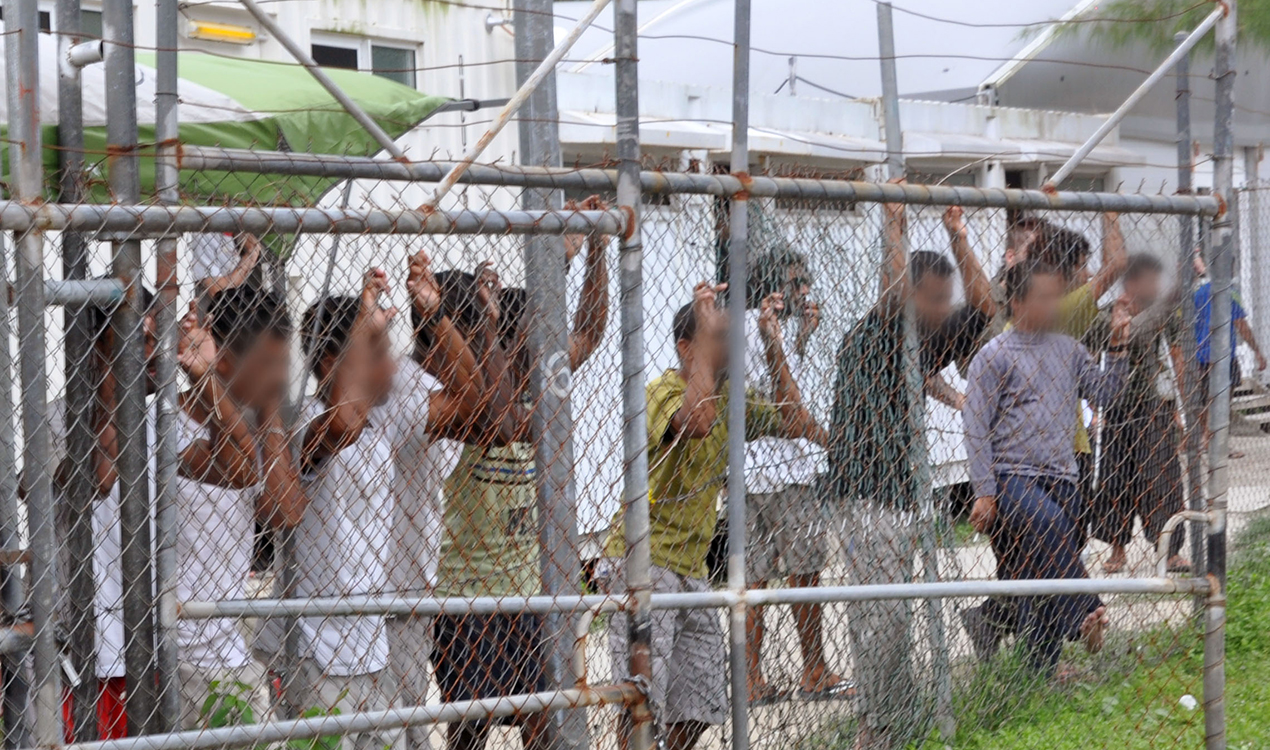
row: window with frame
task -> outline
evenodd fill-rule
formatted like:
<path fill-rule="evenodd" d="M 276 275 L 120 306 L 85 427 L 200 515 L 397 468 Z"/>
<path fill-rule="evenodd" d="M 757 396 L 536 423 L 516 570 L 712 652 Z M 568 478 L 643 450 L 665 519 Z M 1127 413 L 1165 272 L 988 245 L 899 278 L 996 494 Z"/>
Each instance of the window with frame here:
<path fill-rule="evenodd" d="M 416 88 L 416 55 L 414 49 L 371 44 L 371 73 L 392 80 L 412 88 Z"/>
<path fill-rule="evenodd" d="M 323 67 L 355 70 L 359 69 L 359 56 L 357 47 L 349 47 L 326 44 L 312 43 L 310 53 L 313 59 L 318 65 Z"/>
<path fill-rule="evenodd" d="M 313 42 L 309 51 L 315 62 L 324 67 L 367 71 L 375 75 L 415 88 L 417 82 L 415 49 L 403 46 L 392 46 L 360 40 L 346 44 Z"/>

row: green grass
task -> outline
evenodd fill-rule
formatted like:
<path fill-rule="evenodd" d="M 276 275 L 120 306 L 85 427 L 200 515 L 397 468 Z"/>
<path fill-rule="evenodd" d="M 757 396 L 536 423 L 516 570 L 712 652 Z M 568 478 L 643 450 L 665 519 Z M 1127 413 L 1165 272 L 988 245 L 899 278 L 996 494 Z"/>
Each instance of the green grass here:
<path fill-rule="evenodd" d="M 1204 716 L 1202 708 L 1188 709 L 1179 702 L 1187 694 L 1202 702 L 1202 650 L 1199 624 L 1180 628 L 1161 627 L 1146 631 L 1113 634 L 1102 653 L 1091 657 L 1073 648 L 1067 659 L 1080 670 L 1081 679 L 1062 687 L 1032 677 L 1013 653 L 1005 653 L 986 665 L 957 664 L 954 668 L 954 711 L 959 729 L 947 743 L 932 730 L 924 742 L 911 743 L 911 748 L 950 748 L 980 750 L 1003 748 L 1167 750 L 1204 747 Z M 1227 673 L 1227 737 L 1231 750 L 1253 750 L 1270 745 L 1270 514 L 1254 519 L 1232 547 L 1232 564 L 1228 578 Z M 816 727 L 799 745 L 810 750 L 847 750 L 853 743 L 854 721 L 846 720 Z"/>
<path fill-rule="evenodd" d="M 1202 654 L 1198 627 L 1177 630 L 1159 629 L 1110 642 L 1104 653 L 1077 662 L 1087 679 L 1063 688 L 1028 682 L 1009 657 L 981 668 L 960 684 L 955 699 L 959 730 L 950 745 L 957 748 L 1035 748 L 1084 750 L 1107 747 L 1150 750 L 1203 747 L 1203 710 L 1183 708 L 1179 700 L 1188 694 L 1202 701 Z M 1264 748 L 1270 735 L 1270 588 L 1270 515 L 1255 519 L 1235 543 L 1228 583 L 1227 670 L 1227 727 L 1229 748 Z M 942 741 L 924 743 L 938 748 Z"/>

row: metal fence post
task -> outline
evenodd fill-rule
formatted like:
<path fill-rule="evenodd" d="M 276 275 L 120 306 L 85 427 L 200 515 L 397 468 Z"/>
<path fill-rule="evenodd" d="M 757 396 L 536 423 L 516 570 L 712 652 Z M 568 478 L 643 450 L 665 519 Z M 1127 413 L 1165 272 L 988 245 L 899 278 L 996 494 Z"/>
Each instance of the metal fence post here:
<path fill-rule="evenodd" d="M 29 530 L 31 594 L 31 611 L 34 628 L 34 743 L 49 748 L 62 742 L 59 661 L 55 631 L 58 579 L 56 525 L 49 451 L 50 443 L 47 419 L 44 261 L 42 232 L 33 228 L 17 235 L 15 260 L 24 448 L 23 463 Z M 6 45 L 9 120 L 11 189 L 18 200 L 32 204 L 43 198 L 43 181 L 38 59 L 38 8 L 36 0 L 5 0 L 3 9 L 15 32 Z"/>
<path fill-rule="evenodd" d="M 1231 213 L 1225 211 L 1213 220 L 1213 255 L 1210 265 L 1210 288 L 1211 324 L 1208 338 L 1211 368 L 1208 404 L 1208 422 L 1210 431 L 1208 488 L 1210 520 L 1207 544 L 1207 574 L 1212 587 L 1206 611 L 1204 645 L 1204 697 L 1206 750 L 1222 750 L 1226 747 L 1225 720 L 1225 641 L 1226 515 L 1229 481 L 1228 453 L 1231 399 L 1232 329 L 1232 306 L 1235 239 Z M 1237 34 L 1236 1 L 1227 2 L 1227 13 L 1217 26 L 1216 61 L 1216 105 L 1214 127 L 1214 191 L 1229 204 L 1233 193 L 1235 48 Z"/>
<path fill-rule="evenodd" d="M 70 663 L 81 679 L 72 686 L 72 735 L 77 742 L 97 740 L 97 712 L 95 583 L 92 565 L 94 543 L 92 513 L 97 487 L 88 466 L 76 462 L 57 503 L 65 547 L 61 560 L 66 564 L 64 607 Z M 63 311 L 65 331 L 65 372 L 66 456 L 89 456 L 95 441 L 92 420 L 96 402 L 94 380 L 102 375 L 89 365 L 95 360 L 89 331 L 90 305 L 76 309 L 69 306 Z M 84 199 L 83 118 L 81 78 L 77 66 L 60 65 L 58 71 L 59 202 L 80 202 Z M 81 40 L 81 9 L 79 0 L 58 0 L 54 9 L 59 34 L 57 38 L 59 58 L 65 58 L 70 48 Z M 88 257 L 85 238 L 80 232 L 62 233 L 63 279 L 87 279 Z"/>
<path fill-rule="evenodd" d="M 727 408 L 728 450 L 727 464 L 728 588 L 739 597 L 730 610 L 729 647 L 731 690 L 732 750 L 747 750 L 749 746 L 746 647 L 746 603 L 743 596 L 746 589 L 745 555 L 747 542 L 745 469 L 746 343 L 746 302 L 748 239 L 748 197 L 743 191 L 731 195 L 727 250 L 728 284 L 728 308 L 730 317 Z M 751 0 L 735 0 L 732 98 L 733 116 L 731 172 L 734 176 L 749 175 L 748 133 L 749 123 Z"/>
<path fill-rule="evenodd" d="M 117 384 L 116 422 L 119 442 L 117 465 L 120 496 L 124 626 L 129 638 L 126 647 L 126 707 L 129 734 L 145 734 L 155 728 L 157 717 L 157 692 L 155 680 L 155 630 L 150 489 L 148 481 L 148 440 L 146 424 L 146 371 L 141 286 L 144 267 L 140 240 L 131 239 L 114 241 L 112 272 L 126 287 L 125 299 L 112 318 L 115 342 L 113 368 Z M 138 164 L 133 11 L 131 0 L 105 0 L 103 11 L 108 144 L 116 154 L 110 162 L 108 180 L 115 201 L 125 205 L 139 202 L 140 184 Z"/>
<path fill-rule="evenodd" d="M 8 295 L 0 295 L 0 550 L 16 550 L 21 546 L 22 530 L 19 515 L 15 408 L 12 398 L 13 391 L 10 310 Z M 0 654 L 0 666 L 3 670 L 3 709 L 5 720 L 4 745 L 8 750 L 33 746 L 30 723 L 30 687 L 26 672 L 23 652 Z M 23 578 L 14 565 L 5 565 L 0 570 L 0 610 L 11 622 L 24 606 Z M 0 266 L 7 278 L 7 252 L 0 253 Z M 3 235 L 0 235 L 0 250 L 4 250 Z"/>
<path fill-rule="evenodd" d="M 919 511 L 916 522 L 920 525 L 923 574 L 928 583 L 938 581 L 938 547 L 934 528 L 938 512 L 935 504 L 925 431 L 926 396 L 924 375 L 921 370 L 920 344 L 912 307 L 909 303 L 905 308 L 903 362 L 908 403 L 909 428 L 914 438 L 909 450 L 910 464 L 917 476 L 918 497 L 915 504 Z M 888 178 L 895 179 L 906 175 L 900 116 L 892 10 L 890 2 L 879 2 L 877 6 L 880 64 L 882 77 L 884 124 L 887 147 Z M 927 599 L 935 693 L 934 718 L 943 738 L 948 741 L 954 736 L 956 725 L 953 713 L 950 657 L 941 598 Z M 907 639 L 914 638 L 914 632 L 903 635 Z M 908 642 L 899 647 L 912 649 Z M 907 256 L 908 248 L 901 249 Z"/>
<path fill-rule="evenodd" d="M 155 529 L 155 589 L 158 599 L 156 626 L 156 659 L 158 694 L 158 728 L 166 733 L 180 729 L 180 697 L 178 679 L 178 646 L 176 638 L 176 530 L 178 522 L 175 497 L 178 461 L 176 446 L 177 373 L 176 360 L 178 278 L 177 273 L 179 235 L 171 234 L 157 240 L 156 287 L 157 292 L 155 370 L 156 404 L 155 445 L 156 467 Z M 179 9 L 177 0 L 156 0 L 156 111 L 155 138 L 158 150 L 155 171 L 156 196 L 161 204 L 174 205 L 179 204 L 179 171 L 176 160 L 179 131 L 178 112 L 178 85 Z"/>
<path fill-rule="evenodd" d="M 1179 216 L 1179 260 L 1177 281 L 1183 292 L 1180 303 L 1183 324 L 1180 342 L 1173 342 L 1182 347 L 1184 371 L 1177 373 L 1183 387 L 1179 391 L 1180 407 L 1185 417 L 1184 450 L 1186 458 L 1186 486 L 1190 510 L 1203 511 L 1205 504 L 1201 459 L 1201 450 L 1204 426 L 1200 421 L 1202 402 L 1201 374 L 1197 359 L 1196 314 L 1193 291 L 1196 280 L 1193 259 L 1196 247 L 1195 218 L 1186 214 Z M 1179 59 L 1175 70 L 1176 82 L 1178 194 L 1189 195 L 1193 192 L 1193 150 L 1190 101 L 1190 54 Z M 1192 560 L 1196 570 L 1204 570 L 1205 530 L 1200 524 L 1193 524 L 1189 531 Z M 1197 608 L 1203 606 L 1202 600 L 1196 599 Z M 1186 36 L 1180 31 L 1175 40 Z"/>
<path fill-rule="evenodd" d="M 620 161 L 617 176 L 617 201 L 630 223 L 620 245 L 619 290 L 622 362 L 623 440 L 624 469 L 623 480 L 624 535 L 626 544 L 625 587 L 633 602 L 629 620 L 629 675 L 646 691 L 652 682 L 651 619 L 650 503 L 648 485 L 648 442 L 645 421 L 646 410 L 642 232 L 639 221 L 641 206 L 638 77 L 637 0 L 615 0 L 615 73 L 616 153 Z M 633 750 L 653 750 L 655 744 L 652 718 L 646 705 L 634 707 L 629 747 Z"/>
<path fill-rule="evenodd" d="M 562 301 L 567 294 L 565 249 L 560 236 L 532 235 L 525 239 L 525 279 L 529 348 L 534 368 L 530 383 L 535 406 L 533 413 L 543 593 L 552 596 L 578 593 L 582 575 L 577 544 L 576 501 L 573 478 L 573 430 L 568 315 Z M 521 163 L 538 166 L 559 166 L 561 161 L 554 71 L 529 95 L 519 121 Z M 513 5 L 517 83 L 522 87 L 553 48 L 553 13 L 551 0 L 514 0 Z M 572 656 L 573 616 L 555 614 L 544 617 L 544 633 L 564 635 L 548 638 L 546 672 L 551 687 L 564 690 L 576 684 Z M 588 745 L 585 709 L 553 712 L 548 729 L 562 747 L 581 749 Z M 560 190 L 530 188 L 522 193 L 522 206 L 527 209 L 552 209 L 561 207 Z"/>

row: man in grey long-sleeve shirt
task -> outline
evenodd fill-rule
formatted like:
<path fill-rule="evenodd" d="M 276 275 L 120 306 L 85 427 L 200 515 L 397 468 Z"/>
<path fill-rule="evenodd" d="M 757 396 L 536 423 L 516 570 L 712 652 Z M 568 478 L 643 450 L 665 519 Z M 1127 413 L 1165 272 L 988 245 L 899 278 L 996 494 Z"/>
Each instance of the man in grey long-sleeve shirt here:
<path fill-rule="evenodd" d="M 1129 320 L 1123 306 L 1118 304 L 1112 320 L 1108 364 L 1104 372 L 1078 341 L 1056 332 L 1064 279 L 1052 268 L 1037 262 L 1014 266 L 1007 275 L 1007 297 L 1015 327 L 986 344 L 971 364 L 964 414 L 970 478 L 977 498 L 970 518 L 976 529 L 994 536 L 994 547 L 1003 556 L 998 574 L 1011 579 L 1087 578 L 1079 557 L 1081 504 L 1073 445 L 1075 426 L 1070 417 L 1082 396 L 1101 405 L 1115 397 L 1125 376 L 1124 345 Z M 1083 638 L 1092 651 L 1101 646 L 1106 610 L 1096 596 L 1026 597 L 1019 602 L 1019 632 L 1026 641 L 1029 659 L 1037 669 L 1050 674 L 1056 668 L 1063 640 Z"/>

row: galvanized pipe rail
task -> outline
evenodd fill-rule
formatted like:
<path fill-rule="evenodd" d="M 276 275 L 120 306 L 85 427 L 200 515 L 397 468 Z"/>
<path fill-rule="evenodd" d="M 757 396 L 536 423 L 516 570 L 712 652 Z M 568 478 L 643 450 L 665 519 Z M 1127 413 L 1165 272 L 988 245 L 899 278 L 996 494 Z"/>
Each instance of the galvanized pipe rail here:
<path fill-rule="evenodd" d="M 12 201 L 0 201 L 0 229 L 22 232 L 34 230 L 67 230 L 124 235 L 129 241 L 181 233 L 220 232 L 342 234 L 586 234 L 595 233 L 620 235 L 626 230 L 626 217 L 622 211 L 452 211 L 425 215 L 414 210 L 352 210 L 309 208 L 275 208 L 138 205 L 56 204 L 33 205 Z"/>
<path fill-rule="evenodd" d="M 710 195 L 726 198 L 743 192 L 752 197 L 775 197 L 821 200 L 904 203 L 918 205 L 960 205 L 965 207 L 1136 213 L 1164 213 L 1215 216 L 1222 210 L 1222 203 L 1214 196 L 1160 195 L 1006 189 L 991 189 L 956 186 L 899 185 L 868 182 L 765 177 L 748 175 L 642 171 L 640 175 L 641 192 L 655 194 Z M 255 173 L 418 182 L 438 182 L 455 163 L 445 161 L 397 162 L 358 157 L 183 146 L 180 157 L 181 169 L 195 171 L 234 171 Z M 592 192 L 614 191 L 617 183 L 617 170 L 473 165 L 461 176 L 462 183 L 496 186 L 554 188 Z"/>
<path fill-rule="evenodd" d="M 702 609 L 734 606 L 743 602 L 753 606 L 773 604 L 820 603 L 898 599 L 956 598 L 991 596 L 1019 597 L 1082 594 L 1111 594 L 1208 595 L 1211 583 L 1205 578 L 1156 577 L 1135 579 L 1074 579 L 988 580 L 769 589 L 727 590 L 680 594 L 653 593 L 648 599 L 650 609 Z M 406 597 L 383 595 L 294 599 L 260 599 L 225 601 L 192 601 L 179 604 L 178 616 L 190 620 L 254 617 L 263 618 L 374 615 L 416 616 L 569 612 L 622 612 L 632 606 L 632 595 L 589 595 L 510 597 Z"/>
<path fill-rule="evenodd" d="M 64 745 L 62 750 L 218 750 L 236 747 L 263 746 L 334 735 L 347 735 L 413 726 L 513 716 L 582 707 L 617 704 L 628 705 L 642 700 L 642 693 L 634 684 L 624 683 L 465 701 L 252 724 L 247 724 L 96 742 Z"/>

